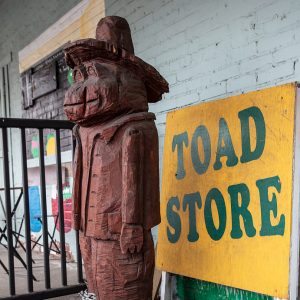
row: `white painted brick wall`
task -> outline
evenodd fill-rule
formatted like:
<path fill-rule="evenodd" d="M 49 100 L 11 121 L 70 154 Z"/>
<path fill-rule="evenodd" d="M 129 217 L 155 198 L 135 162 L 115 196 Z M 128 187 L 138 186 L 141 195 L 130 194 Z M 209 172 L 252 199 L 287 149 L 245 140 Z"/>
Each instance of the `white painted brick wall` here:
<path fill-rule="evenodd" d="M 186 0 L 107 0 L 106 5 L 106 15 L 120 15 L 127 19 L 131 27 L 135 46 L 136 54 L 146 61 L 154 65 L 170 83 L 170 93 L 164 96 L 163 100 L 151 106 L 151 110 L 156 113 L 160 140 L 160 155 L 162 156 L 165 127 L 165 116 L 168 111 L 201 102 L 293 81 L 300 80 L 300 0 L 294 0 Z"/>

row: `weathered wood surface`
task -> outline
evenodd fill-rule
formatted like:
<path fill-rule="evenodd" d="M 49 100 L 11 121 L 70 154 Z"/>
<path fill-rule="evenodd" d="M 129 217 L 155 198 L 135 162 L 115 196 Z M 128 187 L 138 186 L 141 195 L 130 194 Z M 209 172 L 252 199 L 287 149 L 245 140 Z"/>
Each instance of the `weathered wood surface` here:
<path fill-rule="evenodd" d="M 32 75 L 32 94 L 33 100 L 49 93 L 56 90 L 57 88 L 57 77 L 56 62 L 54 61 L 48 65 L 44 68 L 39 70 L 33 74 Z"/>
<path fill-rule="evenodd" d="M 168 91 L 168 84 L 154 68 L 135 56 L 129 26 L 125 19 L 118 17 L 105 17 L 98 24 L 96 34 L 97 39 L 88 39 L 75 42 L 65 47 L 67 64 L 73 69 L 74 84 L 70 87 L 66 94 L 64 107 L 67 117 L 78 124 L 75 128 L 76 146 L 74 163 L 73 216 L 73 227 L 80 232 L 80 242 L 89 290 L 97 295 L 98 299 L 114 299 L 147 300 L 152 298 L 152 291 L 154 267 L 154 251 L 151 228 L 160 223 L 158 152 L 158 136 L 154 121 L 155 115 L 148 112 L 148 102 L 155 102 L 160 100 L 163 93 Z"/>

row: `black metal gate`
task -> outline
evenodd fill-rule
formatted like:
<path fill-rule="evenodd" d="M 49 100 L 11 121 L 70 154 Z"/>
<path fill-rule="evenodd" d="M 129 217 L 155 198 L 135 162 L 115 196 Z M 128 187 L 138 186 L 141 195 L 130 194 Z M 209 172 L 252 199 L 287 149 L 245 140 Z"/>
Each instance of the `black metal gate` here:
<path fill-rule="evenodd" d="M 8 260 L 7 268 L 0 259 L 0 267 L 6 268 L 6 272 L 9 277 L 9 296 L 0 299 L 46 299 L 54 297 L 76 293 L 86 288 L 83 280 L 82 261 L 79 246 L 78 232 L 76 232 L 76 240 L 77 284 L 68 285 L 66 261 L 65 236 L 64 227 L 64 215 L 62 177 L 61 146 L 61 130 L 71 130 L 74 124 L 68 121 L 46 120 L 41 120 L 2 118 L 0 121 L 0 126 L 2 133 L 3 166 L 4 185 L 2 188 L 4 192 L 5 204 L 5 226 L 0 229 L 0 242 L 4 240 L 3 246 L 7 250 Z M 28 183 L 27 153 L 26 142 L 26 129 L 35 129 L 38 131 L 39 149 L 39 157 L 41 208 L 41 222 L 42 226 L 44 279 L 45 287 L 43 291 L 34 291 L 34 287 L 33 282 L 34 278 L 33 269 L 32 246 L 30 222 Z M 56 168 L 58 207 L 59 236 L 61 279 L 61 287 L 51 288 L 50 264 L 49 259 L 50 252 L 49 249 L 47 211 L 44 148 L 43 129 L 51 129 L 55 131 L 56 151 Z M 12 189 L 10 181 L 9 142 L 8 131 L 16 127 L 20 132 L 18 136 L 12 138 L 21 138 L 21 164 L 23 182 L 22 191 L 24 215 L 22 222 L 24 221 L 24 242 L 23 249 L 25 252 L 24 267 L 26 268 L 27 292 L 17 295 L 16 290 L 15 265 L 15 258 L 19 258 L 19 255 L 15 248 L 14 241 L 13 220 L 15 212 L 15 207 L 12 207 L 11 190 Z"/>

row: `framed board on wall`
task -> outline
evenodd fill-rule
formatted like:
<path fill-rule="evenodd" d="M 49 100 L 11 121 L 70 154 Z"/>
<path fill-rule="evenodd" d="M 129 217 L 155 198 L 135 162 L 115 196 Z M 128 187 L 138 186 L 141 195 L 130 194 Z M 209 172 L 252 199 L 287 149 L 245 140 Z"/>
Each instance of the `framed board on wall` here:
<path fill-rule="evenodd" d="M 297 83 L 292 83 L 197 105 L 168 113 L 165 139 L 161 204 L 162 223 L 159 227 L 157 266 L 163 270 L 177 274 L 276 297 L 296 299 L 298 281 L 299 210 L 300 162 L 299 144 L 300 130 L 300 107 Z"/>

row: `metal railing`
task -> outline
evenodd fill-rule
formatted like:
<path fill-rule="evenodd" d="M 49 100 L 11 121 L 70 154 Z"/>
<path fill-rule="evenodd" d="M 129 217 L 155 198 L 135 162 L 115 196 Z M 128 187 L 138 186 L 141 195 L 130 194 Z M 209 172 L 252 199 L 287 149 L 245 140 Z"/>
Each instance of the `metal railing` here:
<path fill-rule="evenodd" d="M 1 299 L 46 299 L 59 296 L 76 293 L 84 289 L 85 285 L 83 280 L 82 261 L 79 246 L 79 239 L 78 232 L 76 232 L 76 240 L 77 284 L 68 285 L 65 242 L 64 219 L 63 193 L 62 172 L 60 130 L 71 130 L 75 124 L 67 121 L 0 118 L 0 125 L 2 136 L 3 164 L 5 207 L 6 231 L 6 246 L 8 255 L 8 259 L 9 293 L 11 295 Z M 24 244 L 26 259 L 27 292 L 16 295 L 16 289 L 15 266 L 14 257 L 16 257 L 13 241 L 13 225 L 12 220 L 14 213 L 11 206 L 11 193 L 10 174 L 8 130 L 15 128 L 20 129 L 21 145 L 21 164 L 23 181 L 24 227 Z M 41 219 L 42 225 L 44 278 L 45 288 L 41 291 L 34 291 L 34 287 L 33 282 L 34 278 L 32 265 L 33 261 L 31 244 L 32 242 L 31 238 L 30 217 L 28 175 L 27 162 L 26 129 L 38 129 L 39 149 L 39 156 L 41 207 Z M 45 170 L 43 129 L 50 129 L 55 130 L 56 152 L 56 168 L 57 184 L 58 206 L 58 213 L 60 245 L 61 288 L 51 288 L 50 264 L 49 259 L 50 254 L 48 236 L 47 207 Z M 0 235 L 4 232 L 0 232 Z"/>

